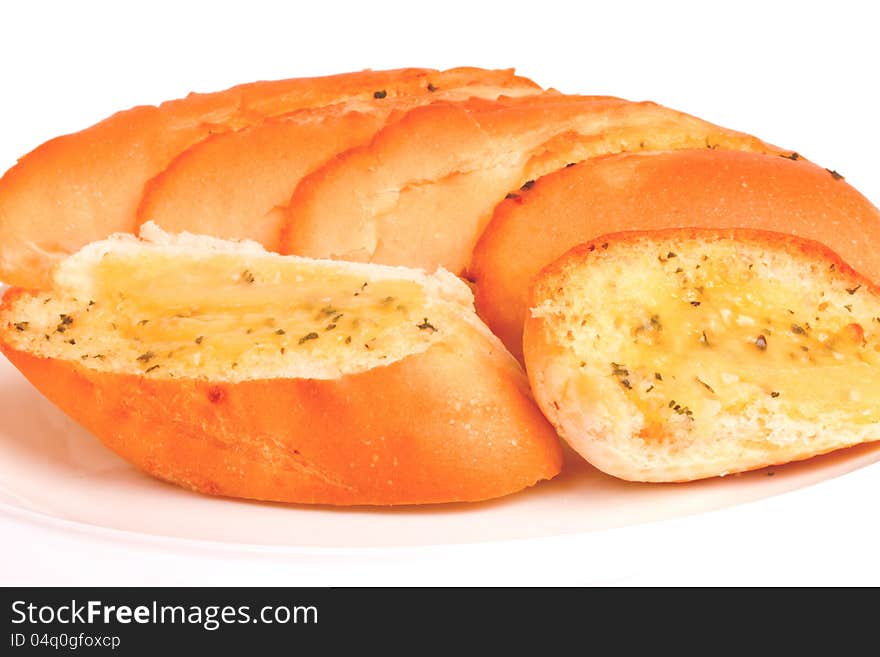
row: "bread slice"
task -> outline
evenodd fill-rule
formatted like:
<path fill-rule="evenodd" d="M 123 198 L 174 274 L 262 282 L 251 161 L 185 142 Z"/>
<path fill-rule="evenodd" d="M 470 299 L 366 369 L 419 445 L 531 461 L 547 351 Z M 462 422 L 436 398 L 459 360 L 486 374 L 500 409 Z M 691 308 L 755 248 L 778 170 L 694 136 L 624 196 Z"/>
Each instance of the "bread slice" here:
<path fill-rule="evenodd" d="M 569 444 L 598 469 L 624 479 L 650 482 L 685 481 L 789 462 L 880 438 L 880 290 L 820 243 L 778 233 L 749 230 L 674 229 L 608 235 L 575 248 L 541 272 L 535 283 L 525 326 L 524 351 L 529 377 L 539 405 Z"/>
<path fill-rule="evenodd" d="M 500 103 L 437 104 L 412 110 L 405 118 L 382 130 L 368 146 L 354 149 L 307 176 L 298 187 L 290 204 L 290 220 L 282 236 L 282 251 L 302 255 L 431 268 L 441 266 L 460 274 L 470 261 L 474 245 L 498 203 L 508 194 L 515 198 L 537 177 L 586 158 L 626 150 L 678 149 L 691 147 L 737 149 L 765 152 L 784 152 L 755 138 L 721 128 L 685 114 L 651 103 L 634 103 L 607 97 L 533 96 Z"/>
<path fill-rule="evenodd" d="M 171 236 L 147 224 L 140 240 L 126 235 L 91 244 L 58 266 L 52 292 L 9 291 L 0 310 L 0 345 L 7 356 L 43 394 L 125 459 L 149 474 L 204 493 L 288 502 L 331 504 L 407 504 L 481 500 L 508 494 L 555 475 L 561 467 L 560 442 L 535 405 L 522 370 L 474 314 L 469 288 L 446 271 L 430 275 L 407 269 L 312 260 L 267 253 L 255 243 L 235 243 L 189 235 Z"/>
<path fill-rule="evenodd" d="M 475 282 L 476 310 L 516 357 L 522 359 L 522 327 L 528 307 L 528 289 L 537 273 L 574 246 L 611 232 L 681 227 L 732 228 L 754 228 L 788 233 L 825 243 L 868 278 L 880 282 L 880 213 L 868 200 L 838 175 L 797 156 L 781 157 L 748 152 L 701 149 L 651 153 L 629 153 L 593 159 L 545 176 L 519 198 L 501 203 L 475 249 L 467 276 Z"/>
<path fill-rule="evenodd" d="M 279 251 L 281 230 L 286 217 L 285 209 L 297 185 L 304 176 L 344 151 L 367 143 L 380 129 L 412 108 L 439 101 L 459 101 L 471 98 L 495 99 L 502 95 L 513 96 L 536 94 L 536 88 L 512 76 L 495 86 L 432 87 L 431 93 L 351 101 L 320 108 L 293 112 L 235 131 L 212 135 L 178 155 L 164 171 L 148 183 L 137 212 L 138 222 L 153 221 L 171 232 L 189 231 L 225 238 L 245 238 L 255 240 L 274 251 Z"/>
<path fill-rule="evenodd" d="M 87 243 L 104 238 L 114 232 L 132 232 L 145 183 L 165 169 L 176 155 L 212 134 L 237 130 L 265 119 L 299 109 L 320 107 L 356 99 L 367 100 L 418 94 L 431 96 L 431 89 L 483 85 L 539 89 L 533 82 L 514 76 L 513 72 L 463 68 L 442 72 L 429 69 L 405 69 L 386 71 L 369 71 L 316 78 L 306 78 L 250 83 L 217 93 L 195 94 L 156 106 L 142 106 L 118 113 L 83 131 L 53 139 L 26 155 L 0 179 L 0 280 L 18 286 L 37 288 L 49 286 L 51 265 Z"/>

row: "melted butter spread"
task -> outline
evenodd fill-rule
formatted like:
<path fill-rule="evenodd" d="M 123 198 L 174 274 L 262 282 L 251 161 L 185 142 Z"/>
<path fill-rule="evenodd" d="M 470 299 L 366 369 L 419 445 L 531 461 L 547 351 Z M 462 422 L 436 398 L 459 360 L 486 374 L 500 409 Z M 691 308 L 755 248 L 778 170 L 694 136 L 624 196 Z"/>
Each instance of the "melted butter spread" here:
<path fill-rule="evenodd" d="M 429 305 L 422 284 L 407 279 L 370 280 L 328 264 L 293 263 L 279 258 L 247 258 L 234 254 L 215 254 L 210 257 L 194 258 L 157 253 L 135 257 L 110 253 L 94 266 L 92 299 L 40 295 L 20 304 L 13 337 L 46 355 L 79 360 L 91 367 L 144 373 L 154 376 L 204 376 L 212 378 L 240 370 L 254 367 L 279 369 L 277 376 L 300 372 L 314 378 L 337 376 L 341 372 L 370 367 L 405 356 L 418 345 L 436 340 L 443 325 L 443 309 Z"/>
<path fill-rule="evenodd" d="M 682 428 L 709 429 L 720 413 L 746 414 L 753 405 L 781 411 L 794 418 L 810 420 L 826 414 L 839 414 L 855 424 L 880 423 L 880 318 L 872 317 L 863 325 L 854 320 L 852 303 L 859 303 L 858 290 L 844 295 L 828 295 L 761 274 L 749 262 L 737 256 L 684 259 L 670 251 L 657 254 L 657 262 L 643 269 L 641 277 L 619 277 L 608 292 L 619 309 L 611 327 L 588 313 L 578 319 L 593 341 L 575 346 L 583 366 L 613 379 L 645 416 L 645 436 L 656 435 L 655 428 L 671 421 Z M 596 362 L 596 352 L 608 330 L 622 338 L 613 360 Z"/>
<path fill-rule="evenodd" d="M 331 302 L 363 311 L 375 310 L 384 316 L 388 314 L 385 299 L 391 296 L 401 304 L 420 305 L 424 299 L 422 288 L 417 282 L 404 280 L 382 280 L 363 285 L 367 281 L 324 264 L 307 264 L 300 262 L 294 266 L 281 259 L 261 259 L 250 262 L 235 254 L 217 254 L 208 259 L 188 260 L 178 255 L 155 254 L 150 256 L 147 264 L 143 260 L 117 256 L 111 252 L 95 268 L 99 296 L 111 300 L 127 300 L 130 307 L 145 313 L 162 314 L 228 312 L 237 313 L 264 312 L 268 307 L 276 308 L 324 306 Z"/>

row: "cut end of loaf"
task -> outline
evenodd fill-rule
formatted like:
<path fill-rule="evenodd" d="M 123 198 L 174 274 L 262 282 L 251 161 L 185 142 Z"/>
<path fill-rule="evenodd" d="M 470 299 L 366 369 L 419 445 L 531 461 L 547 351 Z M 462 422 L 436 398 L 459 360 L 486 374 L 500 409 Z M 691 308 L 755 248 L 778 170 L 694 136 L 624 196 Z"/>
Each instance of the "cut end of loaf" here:
<path fill-rule="evenodd" d="M 472 308 L 471 292 L 457 278 L 442 270 L 433 275 L 402 268 L 367 266 L 270 254 L 254 242 L 232 242 L 190 234 L 170 235 L 147 223 L 139 239 L 126 234 L 91 244 L 61 263 L 54 275 L 54 290 L 37 294 L 17 293 L 5 302 L 1 317 L 5 342 L 16 349 L 40 356 L 75 362 L 97 371 L 144 375 L 153 378 L 191 378 L 224 381 L 282 378 L 329 379 L 389 364 L 424 350 L 442 339 Z"/>
<path fill-rule="evenodd" d="M 51 292 L 9 291 L 0 307 L 0 347 L 13 364 L 49 399 L 127 461 L 153 476 L 208 494 L 295 503 L 346 505 L 420 504 L 484 500 L 513 493 L 560 472 L 561 450 L 557 437 L 531 399 L 523 373 L 475 314 L 468 286 L 444 270 L 431 275 L 416 270 L 305 259 L 268 253 L 255 244 L 165 233 L 147 225 L 141 239 L 124 235 L 90 245 L 60 265 Z"/>
<path fill-rule="evenodd" d="M 762 231 L 677 229 L 655 233 L 624 233 L 607 236 L 573 250 L 542 272 L 534 286 L 524 342 L 526 364 L 539 405 L 571 445 L 598 468 L 622 478 L 641 481 L 682 481 L 730 473 L 801 459 L 859 443 L 880 439 L 880 298 L 877 288 L 818 243 Z"/>

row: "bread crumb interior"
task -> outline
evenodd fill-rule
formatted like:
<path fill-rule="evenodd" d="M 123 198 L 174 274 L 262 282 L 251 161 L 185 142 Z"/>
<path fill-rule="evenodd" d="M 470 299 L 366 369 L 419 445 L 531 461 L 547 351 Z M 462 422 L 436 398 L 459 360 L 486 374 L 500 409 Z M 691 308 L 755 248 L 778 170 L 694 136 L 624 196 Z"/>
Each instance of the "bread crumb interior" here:
<path fill-rule="evenodd" d="M 461 313 L 461 304 L 443 299 L 417 278 L 384 270 L 378 276 L 360 271 L 363 267 L 262 253 L 195 251 L 138 246 L 103 252 L 99 257 L 68 265 L 67 277 L 75 282 L 54 292 L 21 296 L 3 318 L 8 325 L 7 342 L 40 356 L 73 360 L 98 370 L 141 374 L 159 378 L 189 377 L 231 381 L 255 378 L 333 378 L 387 364 L 424 350 L 443 337 L 445 321 Z"/>
<path fill-rule="evenodd" d="M 643 240 L 637 247 L 616 243 L 589 254 L 591 266 L 567 269 L 554 294 L 532 311 L 543 318 L 555 341 L 565 346 L 571 367 L 578 372 L 571 383 L 581 397 L 606 400 L 608 408 L 639 418 L 632 428 L 640 439 L 675 451 L 733 433 L 743 440 L 784 445 L 820 433 L 855 432 L 880 435 L 880 302 L 869 290 L 836 273 L 836 265 L 793 258 L 785 252 L 725 239 L 707 242 L 682 238 L 663 240 Z"/>

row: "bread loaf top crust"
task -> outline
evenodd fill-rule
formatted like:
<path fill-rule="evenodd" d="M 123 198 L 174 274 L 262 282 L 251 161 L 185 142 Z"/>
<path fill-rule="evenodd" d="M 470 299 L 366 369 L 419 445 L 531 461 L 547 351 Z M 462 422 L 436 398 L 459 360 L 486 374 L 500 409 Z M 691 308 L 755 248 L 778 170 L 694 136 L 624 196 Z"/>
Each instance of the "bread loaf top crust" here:
<path fill-rule="evenodd" d="M 412 94 L 431 96 L 432 90 L 475 85 L 541 91 L 535 83 L 514 75 L 512 70 L 490 71 L 474 68 L 462 68 L 445 71 L 412 68 L 386 71 L 367 71 L 322 77 L 253 82 L 215 93 L 194 94 L 156 106 L 139 106 L 116 114 L 83 131 L 55 138 L 30 152 L 0 178 L 0 279 L 8 284 L 32 288 L 47 288 L 52 266 L 87 243 L 105 238 L 116 232 L 133 232 L 136 227 L 136 212 L 146 183 L 164 170 L 178 154 L 211 135 L 238 130 L 271 117 L 302 109 L 320 107 L 348 101 L 376 102 Z"/>

